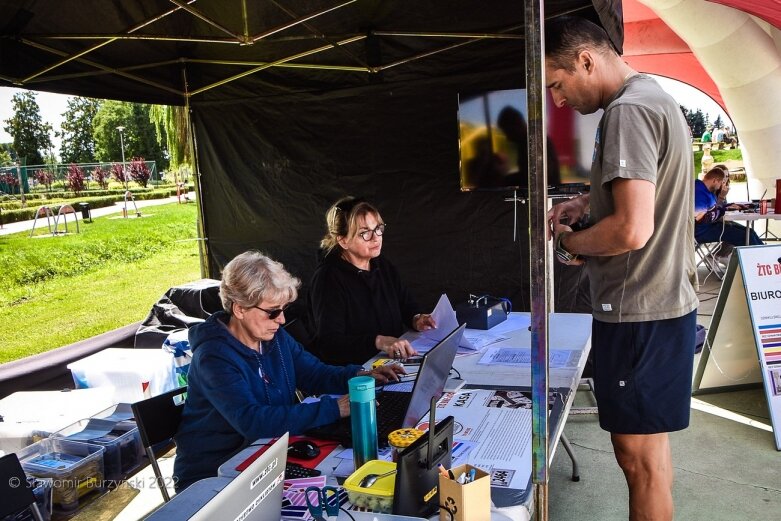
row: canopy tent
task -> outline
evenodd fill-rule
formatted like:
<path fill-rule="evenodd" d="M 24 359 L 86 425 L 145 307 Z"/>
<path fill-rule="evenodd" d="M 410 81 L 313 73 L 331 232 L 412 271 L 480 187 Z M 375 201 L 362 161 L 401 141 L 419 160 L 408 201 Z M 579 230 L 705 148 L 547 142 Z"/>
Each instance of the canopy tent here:
<path fill-rule="evenodd" d="M 635 68 L 684 81 L 707 93 L 728 112 L 739 133 L 744 162 L 749 178 L 749 190 L 752 197 L 759 197 L 765 189 L 772 198 L 777 176 L 777 151 L 781 146 L 781 59 L 781 2 L 777 0 L 716 0 L 624 0 L 625 58 Z"/>
<path fill-rule="evenodd" d="M 317 244 L 324 231 L 324 212 L 331 203 L 344 194 L 364 195 L 377 204 L 389 226 L 384 249 L 423 303 L 432 306 L 444 290 L 456 301 L 473 292 L 511 297 L 516 309 L 529 309 L 528 239 L 513 241 L 513 228 L 528 229 L 526 211 L 515 213 L 504 192 L 464 193 L 459 192 L 457 101 L 459 93 L 525 86 L 527 68 L 524 62 L 524 11 L 522 2 L 460 0 L 446 3 L 405 1 L 345 0 L 238 2 L 213 1 L 81 2 L 78 9 L 62 10 L 55 1 L 41 0 L 34 3 L 2 3 L 0 13 L 7 22 L 0 39 L 0 83 L 34 89 L 152 103 L 189 104 L 199 164 L 200 192 L 209 275 L 218 279 L 221 267 L 239 252 L 256 247 L 279 259 L 306 284 L 316 264 Z M 550 0 L 544 3 L 547 17 L 575 11 L 601 21 L 621 46 L 621 12 L 618 0 Z"/>

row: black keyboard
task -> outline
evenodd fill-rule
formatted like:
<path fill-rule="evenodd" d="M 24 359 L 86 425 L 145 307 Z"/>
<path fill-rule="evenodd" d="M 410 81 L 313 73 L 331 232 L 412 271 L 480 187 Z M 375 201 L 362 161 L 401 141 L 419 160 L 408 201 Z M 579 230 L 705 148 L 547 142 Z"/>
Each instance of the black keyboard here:
<path fill-rule="evenodd" d="M 377 418 L 378 424 L 377 429 L 379 445 L 383 447 L 388 445 L 388 435 L 395 430 L 401 428 L 411 399 L 411 393 L 405 392 L 384 392 L 378 396 L 378 411 Z"/>
<path fill-rule="evenodd" d="M 285 472 L 285 479 L 294 479 L 312 477 L 321 476 L 321 471 L 303 466 L 299 464 L 291 462 L 287 462 Z"/>
<path fill-rule="evenodd" d="M 401 428 L 413 393 L 407 392 L 399 392 L 385 391 L 377 395 L 377 429 L 378 447 L 388 447 L 388 435 L 393 431 Z M 330 440 L 335 440 L 345 447 L 352 447 L 351 418 L 346 416 L 335 423 L 308 430 L 305 434 L 315 438 Z"/>

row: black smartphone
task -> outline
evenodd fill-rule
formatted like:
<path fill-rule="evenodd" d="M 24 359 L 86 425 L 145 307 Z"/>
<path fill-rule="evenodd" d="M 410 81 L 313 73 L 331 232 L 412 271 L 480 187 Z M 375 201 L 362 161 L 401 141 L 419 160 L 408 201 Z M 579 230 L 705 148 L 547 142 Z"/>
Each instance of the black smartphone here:
<path fill-rule="evenodd" d="M 418 365 L 422 363 L 423 357 L 421 356 L 415 356 L 403 360 L 402 363 L 404 365 Z"/>

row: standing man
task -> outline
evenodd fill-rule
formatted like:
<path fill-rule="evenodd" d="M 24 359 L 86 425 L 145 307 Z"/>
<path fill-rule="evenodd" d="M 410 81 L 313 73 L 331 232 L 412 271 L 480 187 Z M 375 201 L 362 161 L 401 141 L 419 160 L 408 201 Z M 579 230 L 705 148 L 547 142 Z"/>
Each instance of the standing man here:
<path fill-rule="evenodd" d="M 548 214 L 557 257 L 566 264 L 586 264 L 590 279 L 593 316 L 592 342 L 596 396 L 601 427 L 610 433 L 615 455 L 629 486 L 629 520 L 673 520 L 672 486 L 673 472 L 668 433 L 688 427 L 697 306 L 693 244 L 693 161 L 686 123 L 678 105 L 651 77 L 634 72 L 617 54 L 604 30 L 586 19 L 563 17 L 549 21 L 545 28 L 546 82 L 557 106 L 567 105 L 585 115 L 604 108 L 595 139 L 590 193 L 555 206 Z M 575 233 L 569 226 L 588 213 L 591 226 Z"/>

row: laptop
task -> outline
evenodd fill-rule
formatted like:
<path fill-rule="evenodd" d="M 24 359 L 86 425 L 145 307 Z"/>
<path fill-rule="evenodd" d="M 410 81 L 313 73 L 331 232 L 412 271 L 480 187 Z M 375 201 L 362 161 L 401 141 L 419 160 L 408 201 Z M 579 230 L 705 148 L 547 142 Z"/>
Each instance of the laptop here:
<path fill-rule="evenodd" d="M 463 335 L 466 324 L 462 324 L 446 336 L 422 357 L 412 391 L 397 391 L 391 390 L 398 384 L 389 384 L 385 386 L 388 390 L 378 391 L 376 396 L 377 404 L 377 423 L 378 445 L 382 447 L 387 446 L 389 433 L 399 428 L 414 427 L 421 418 L 429 411 L 431 398 L 441 396 L 449 375 L 459 344 Z M 335 440 L 347 447 L 352 447 L 352 435 L 350 418 L 346 417 L 335 423 L 315 428 L 306 433 L 310 436 L 323 439 Z"/>
<path fill-rule="evenodd" d="M 241 519 L 245 521 L 279 521 L 283 497 L 283 486 L 288 444 L 288 434 L 285 433 L 224 488 L 189 519 L 197 521 L 210 521 L 216 519 Z"/>

